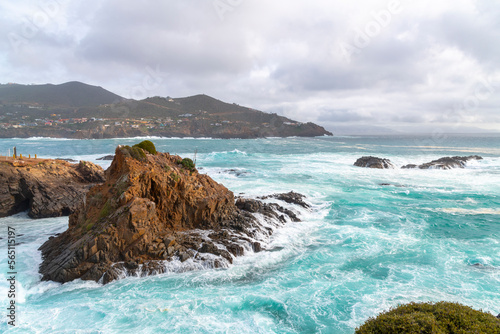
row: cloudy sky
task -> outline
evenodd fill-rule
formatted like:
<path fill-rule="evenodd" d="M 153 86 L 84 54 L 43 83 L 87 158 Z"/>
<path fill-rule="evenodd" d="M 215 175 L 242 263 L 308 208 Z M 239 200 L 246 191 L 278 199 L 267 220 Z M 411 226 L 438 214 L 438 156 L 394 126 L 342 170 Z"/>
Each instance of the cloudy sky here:
<path fill-rule="evenodd" d="M 4 35 L 0 42 L 0 83 L 58 83 L 78 81 L 101 86 L 124 97 L 138 99 L 156 95 L 180 97 L 203 93 L 225 101 L 280 114 L 302 121 L 312 121 L 331 129 L 382 127 L 402 131 L 460 131 L 469 128 L 500 130 L 500 3 L 496 0 L 358 0 L 344 1 L 320 0 L 310 1 L 288 0 L 163 0 L 103 0 L 96 3 L 78 0 L 20 0 L 0 2 L 0 31 Z"/>

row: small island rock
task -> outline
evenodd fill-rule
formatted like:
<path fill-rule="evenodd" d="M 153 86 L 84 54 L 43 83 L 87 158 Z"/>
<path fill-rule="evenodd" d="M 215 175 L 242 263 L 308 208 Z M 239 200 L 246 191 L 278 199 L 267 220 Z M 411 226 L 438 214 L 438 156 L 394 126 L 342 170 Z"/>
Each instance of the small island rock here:
<path fill-rule="evenodd" d="M 388 159 L 386 159 L 370 156 L 366 156 L 359 158 L 354 164 L 355 166 L 368 168 L 387 169 L 394 169 L 395 167 L 393 163 Z"/>

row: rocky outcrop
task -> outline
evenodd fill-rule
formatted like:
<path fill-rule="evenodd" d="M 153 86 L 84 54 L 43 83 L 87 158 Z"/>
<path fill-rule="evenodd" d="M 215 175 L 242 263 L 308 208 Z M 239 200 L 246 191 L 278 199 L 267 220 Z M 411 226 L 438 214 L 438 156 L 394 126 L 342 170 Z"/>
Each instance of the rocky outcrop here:
<path fill-rule="evenodd" d="M 239 198 L 236 202 L 232 192 L 206 175 L 201 174 L 191 165 L 190 160 L 165 153 L 150 154 L 139 148 L 125 146 L 116 148 L 114 160 L 106 173 L 106 180 L 103 184 L 92 187 L 79 207 L 70 217 L 68 230 L 60 235 L 49 240 L 41 246 L 43 261 L 39 269 L 43 280 L 65 282 L 77 279 L 100 281 L 104 283 L 129 275 L 147 275 L 165 272 L 175 264 L 182 270 L 204 267 L 225 267 L 231 264 L 235 256 L 262 250 L 261 241 L 269 237 L 273 230 L 270 226 L 279 226 L 285 222 L 298 219 L 295 213 L 274 203 L 266 203 L 256 200 Z M 266 220 L 266 226 L 261 225 L 256 216 Z"/>
<path fill-rule="evenodd" d="M 78 164 L 73 164 L 60 160 L 38 159 L 9 159 L 0 163 L 0 182 L 2 186 L 0 192 L 0 218 L 27 210 L 30 217 L 35 218 L 54 217 L 68 215 L 75 210 L 79 203 L 84 197 L 91 185 L 104 181 L 104 172 L 101 167 L 89 162 L 82 161 Z"/>
<path fill-rule="evenodd" d="M 401 167 L 403 169 L 442 169 L 446 170 L 456 168 L 465 168 L 468 161 L 473 160 L 482 160 L 483 158 L 477 155 L 473 155 L 469 156 L 465 156 L 445 157 L 426 163 L 420 165 L 412 164 L 408 164 Z M 393 169 L 397 167 L 393 164 L 390 160 L 371 156 L 366 156 L 358 159 L 354 164 L 355 166 L 362 167 L 370 168 L 387 169 Z"/>
<path fill-rule="evenodd" d="M 395 167 L 393 163 L 388 159 L 386 159 L 370 156 L 366 156 L 359 158 L 354 164 L 355 166 L 362 167 L 370 168 L 385 169 L 394 169 Z"/>
<path fill-rule="evenodd" d="M 447 170 L 455 168 L 465 168 L 467 162 L 471 160 L 482 160 L 483 158 L 479 156 L 475 155 L 467 156 L 459 157 L 461 156 L 449 157 L 445 157 L 426 163 L 419 165 L 412 164 L 406 165 L 400 168 L 407 169 L 417 168 L 422 169 L 442 169 Z"/>

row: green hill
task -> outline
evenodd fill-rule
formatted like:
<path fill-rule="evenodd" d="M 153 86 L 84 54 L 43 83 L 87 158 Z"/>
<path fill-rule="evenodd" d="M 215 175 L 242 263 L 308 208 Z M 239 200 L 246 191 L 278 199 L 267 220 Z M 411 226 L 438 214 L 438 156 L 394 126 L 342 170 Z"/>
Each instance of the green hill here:
<path fill-rule="evenodd" d="M 100 87 L 88 85 L 83 83 L 74 81 L 56 85 L 50 84 L 38 85 L 0 84 L 0 101 L 5 104 L 22 103 L 38 104 L 39 105 L 65 107 L 95 107 L 102 104 L 113 103 L 122 100 L 123 98 Z"/>
<path fill-rule="evenodd" d="M 180 98 L 151 97 L 140 101 L 123 98 L 100 87 L 92 86 L 77 82 L 69 82 L 61 85 L 20 85 L 14 84 L 0 85 L 0 137 L 6 138 L 13 137 L 47 136 L 81 138 L 101 138 L 155 135 L 169 137 L 257 138 L 262 137 L 313 136 L 332 135 L 322 127 L 312 123 L 301 123 L 276 114 L 268 113 L 231 103 L 224 102 L 203 94 Z"/>

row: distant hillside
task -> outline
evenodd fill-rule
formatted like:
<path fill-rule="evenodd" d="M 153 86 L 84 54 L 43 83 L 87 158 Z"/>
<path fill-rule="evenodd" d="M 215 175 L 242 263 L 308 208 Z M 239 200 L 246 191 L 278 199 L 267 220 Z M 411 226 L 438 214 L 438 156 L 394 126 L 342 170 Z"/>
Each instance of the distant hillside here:
<path fill-rule="evenodd" d="M 3 103 L 31 103 L 41 105 L 65 107 L 95 107 L 102 104 L 113 103 L 123 99 L 123 98 L 100 87 L 88 85 L 77 81 L 56 85 L 51 84 L 37 85 L 24 85 L 12 84 L 0 85 L 0 101 Z"/>
<path fill-rule="evenodd" d="M 141 136 L 190 137 L 239 138 L 280 137 L 297 136 L 306 137 L 332 135 L 323 128 L 315 124 L 298 122 L 276 114 L 267 113 L 250 108 L 224 102 L 205 95 L 198 95 L 180 98 L 151 97 L 140 101 L 125 99 L 102 88 L 75 82 L 71 82 L 60 85 L 18 85 L 14 84 L 0 85 L 0 138 L 40 136 L 80 138 L 103 138 Z"/>

